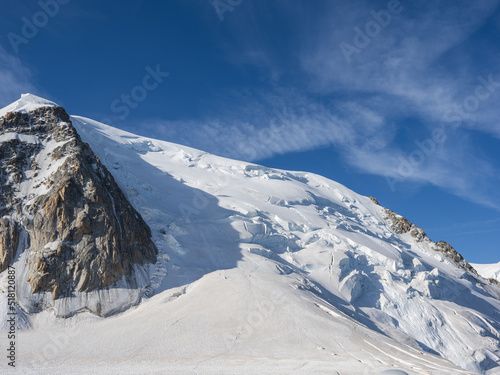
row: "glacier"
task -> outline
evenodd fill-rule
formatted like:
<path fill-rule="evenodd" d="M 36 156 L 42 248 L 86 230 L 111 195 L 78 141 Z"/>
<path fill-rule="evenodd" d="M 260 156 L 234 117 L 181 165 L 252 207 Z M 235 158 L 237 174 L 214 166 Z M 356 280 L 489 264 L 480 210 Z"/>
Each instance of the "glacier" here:
<path fill-rule="evenodd" d="M 500 374 L 500 288 L 454 260 L 423 234 L 395 230 L 390 214 L 373 199 L 358 194 L 338 183 L 312 173 L 285 171 L 220 157 L 185 146 L 139 136 L 80 116 L 71 116 L 72 124 L 112 174 L 121 189 L 152 230 L 153 240 L 159 250 L 158 263 L 148 266 L 151 288 L 140 304 L 107 318 L 84 312 L 65 319 L 58 318 L 49 310 L 34 314 L 24 314 L 19 340 L 22 344 L 19 364 L 26 373 L 49 374 L 123 373 L 138 374 L 378 374 L 382 373 L 431 374 Z M 36 101 L 10 107 L 9 111 L 46 104 Z"/>

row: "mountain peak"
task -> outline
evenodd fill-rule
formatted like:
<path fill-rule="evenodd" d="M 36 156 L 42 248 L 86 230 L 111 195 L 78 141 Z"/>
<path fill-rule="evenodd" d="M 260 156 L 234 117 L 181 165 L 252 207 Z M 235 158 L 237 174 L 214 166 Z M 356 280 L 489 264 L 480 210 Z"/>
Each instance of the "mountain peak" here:
<path fill-rule="evenodd" d="M 59 105 L 51 101 L 29 93 L 21 95 L 20 99 L 1 109 L 0 110 L 0 117 L 4 116 L 10 112 L 29 112 L 42 107 L 50 107 L 59 106 Z"/>
<path fill-rule="evenodd" d="M 147 284 L 147 265 L 155 263 L 157 250 L 151 239 L 150 229 L 127 200 L 112 176 L 86 143 L 82 142 L 64 109 L 50 101 L 29 94 L 4 109 L 5 115 L 0 118 L 0 272 L 6 271 L 17 259 L 22 259 L 16 267 L 23 277 L 16 292 L 17 303 L 26 311 L 32 313 L 40 310 L 42 306 L 52 306 L 59 316 L 69 316 L 82 309 L 101 315 L 106 315 L 136 303 L 140 300 Z M 121 288 L 117 297 L 105 299 L 102 295 Z"/>

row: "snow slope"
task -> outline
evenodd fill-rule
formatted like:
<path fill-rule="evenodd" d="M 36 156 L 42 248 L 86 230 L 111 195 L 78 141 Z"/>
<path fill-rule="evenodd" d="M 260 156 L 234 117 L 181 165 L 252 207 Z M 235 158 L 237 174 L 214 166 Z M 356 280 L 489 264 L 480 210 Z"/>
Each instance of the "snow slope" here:
<path fill-rule="evenodd" d="M 409 374 L 500 374 L 500 289 L 480 278 L 476 279 L 434 249 L 431 242 L 419 242 L 409 234 L 396 234 L 387 223 L 385 210 L 370 200 L 333 181 L 310 173 L 282 171 L 219 157 L 187 147 L 137 136 L 82 117 L 72 116 L 73 125 L 111 172 L 127 197 L 149 225 L 160 254 L 158 263 L 150 269 L 152 289 L 143 303 L 123 313 L 104 319 L 85 313 L 66 319 L 58 319 L 50 311 L 28 316 L 31 329 L 19 332 L 19 367 L 26 374 L 326 374 L 378 374 L 385 370 L 400 369 Z"/>
<path fill-rule="evenodd" d="M 225 159 L 186 147 L 136 136 L 81 117 L 73 117 L 74 126 L 112 172 L 126 194 L 153 230 L 155 241 L 163 257 L 153 273 L 156 298 L 165 298 L 178 288 L 180 310 L 188 309 L 178 317 L 185 322 L 173 337 L 194 339 L 191 327 L 202 326 L 215 332 L 225 332 L 231 355 L 255 352 L 254 356 L 277 355 L 292 358 L 313 348 L 334 348 L 350 341 L 335 335 L 351 323 L 367 334 L 381 333 L 407 347 L 439 354 L 462 368 L 478 372 L 497 367 L 499 351 L 498 290 L 493 286 L 485 287 L 426 243 L 418 243 L 409 234 L 397 235 L 386 225 L 384 210 L 370 200 L 337 183 L 313 174 L 275 170 L 252 164 Z M 213 285 L 204 295 L 217 301 L 202 309 L 188 297 L 208 288 L 207 284 Z M 283 301 L 274 303 L 268 316 L 259 309 L 259 301 L 276 300 L 271 292 L 282 289 Z M 313 322 L 326 316 L 334 327 L 319 333 Z M 347 351 L 365 357 L 356 337 L 349 345 L 356 348 Z M 203 323 L 206 309 L 214 310 L 213 315 L 224 318 L 219 326 L 208 315 Z M 211 357 L 223 353 L 211 339 L 208 345 Z M 253 319 L 265 321 L 254 330 L 244 324 Z M 227 296 L 225 304 L 218 299 L 231 287 L 235 291 Z M 239 286 L 225 282 L 226 278 L 237 278 Z M 184 357 L 196 357 L 177 348 Z M 234 320 L 235 330 L 224 325 Z M 301 321 L 294 326 L 292 316 Z M 245 330 L 254 331 L 246 338 Z M 269 345 L 261 345 L 265 338 Z M 296 299 L 301 302 L 285 303 Z"/>
<path fill-rule="evenodd" d="M 472 264 L 472 265 L 478 272 L 482 277 L 487 278 L 491 278 L 500 281 L 500 261 L 499 263 L 491 264 Z"/>
<path fill-rule="evenodd" d="M 25 93 L 27 94 L 22 94 L 20 99 L 13 103 L 1 109 L 0 110 L 0 117 L 4 116 L 7 112 L 28 112 L 34 110 L 38 108 L 50 106 L 57 106 L 57 104 L 53 102 L 48 100 L 29 93 Z"/>

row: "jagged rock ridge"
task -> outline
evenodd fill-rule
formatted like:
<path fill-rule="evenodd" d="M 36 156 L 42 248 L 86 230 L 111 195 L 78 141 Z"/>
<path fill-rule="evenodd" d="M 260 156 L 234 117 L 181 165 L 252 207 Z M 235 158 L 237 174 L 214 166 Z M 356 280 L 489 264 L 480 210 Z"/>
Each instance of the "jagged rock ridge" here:
<path fill-rule="evenodd" d="M 401 215 L 398 214 L 389 209 L 383 208 L 386 215 L 386 220 L 389 224 L 391 228 L 395 233 L 400 234 L 409 233 L 418 242 L 424 241 L 434 245 L 434 250 L 439 251 L 461 268 L 469 272 L 475 277 L 479 276 L 476 270 L 464 259 L 462 255 L 455 250 L 449 243 L 442 241 L 434 242 L 428 237 L 422 228 L 412 223 L 407 219 Z M 372 201 L 378 205 L 380 205 L 375 197 L 369 197 Z M 494 282 L 494 280 L 489 280 L 490 282 Z"/>
<path fill-rule="evenodd" d="M 387 215 L 386 219 L 390 224 L 391 228 L 398 234 L 410 233 L 411 236 L 414 237 L 417 242 L 424 241 L 433 244 L 434 250 L 439 251 L 461 268 L 471 273 L 477 277 L 478 275 L 476 270 L 464 259 L 462 255 L 455 250 L 451 245 L 444 241 L 433 242 L 426 234 L 423 229 L 413 224 L 401 215 L 395 213 L 388 209 L 384 209 Z"/>
<path fill-rule="evenodd" d="M 52 292 L 54 301 L 61 296 L 70 296 L 74 291 L 86 292 L 107 287 L 124 277 L 134 281 L 133 265 L 143 265 L 156 262 L 157 249 L 151 239 L 150 229 L 128 201 L 109 172 L 102 164 L 87 144 L 82 142 L 64 108 L 56 106 L 43 106 L 27 112 L 7 112 L 0 121 L 0 272 L 6 269 L 11 262 L 24 251 L 29 251 L 27 280 L 30 284 L 32 293 Z"/>

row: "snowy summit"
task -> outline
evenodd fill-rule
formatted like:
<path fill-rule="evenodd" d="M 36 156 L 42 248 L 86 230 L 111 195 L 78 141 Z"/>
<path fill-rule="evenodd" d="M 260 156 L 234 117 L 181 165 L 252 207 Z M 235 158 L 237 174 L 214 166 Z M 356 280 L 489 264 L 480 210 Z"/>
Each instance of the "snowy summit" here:
<path fill-rule="evenodd" d="M 58 106 L 56 103 L 29 93 L 25 93 L 27 94 L 22 94 L 20 99 L 1 109 L 0 110 L 0 117 L 9 112 L 22 112 L 24 113 L 32 111 L 38 108 L 50 106 Z"/>

